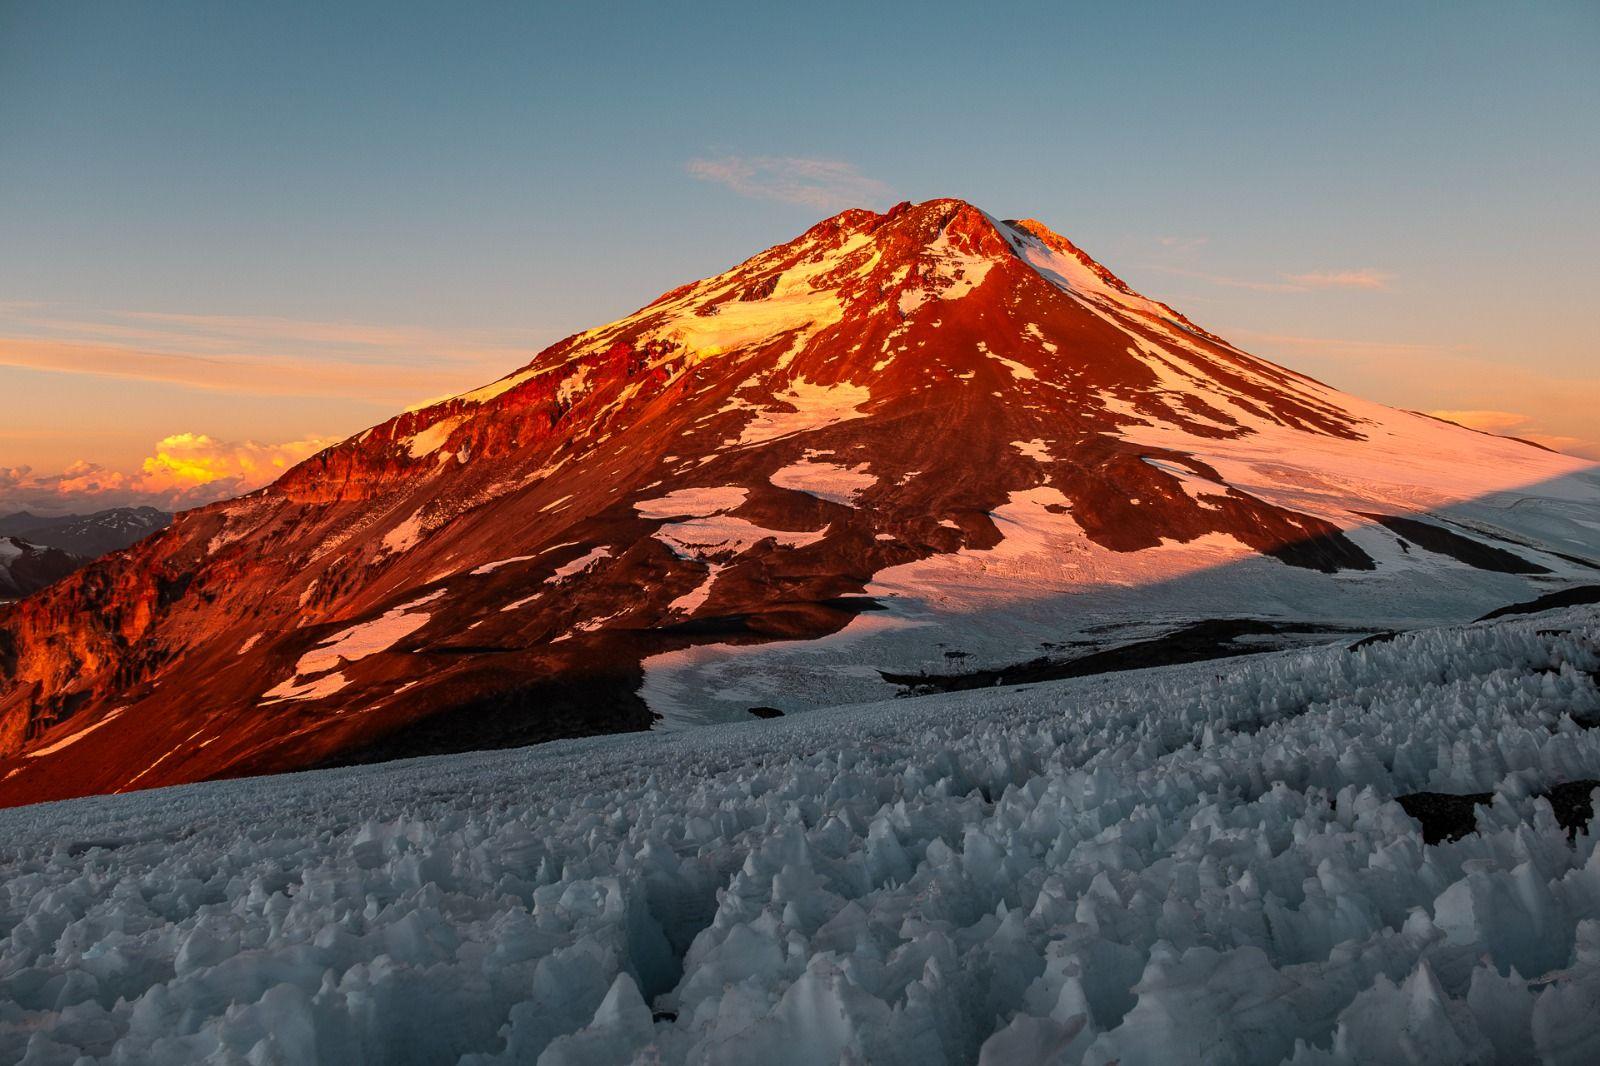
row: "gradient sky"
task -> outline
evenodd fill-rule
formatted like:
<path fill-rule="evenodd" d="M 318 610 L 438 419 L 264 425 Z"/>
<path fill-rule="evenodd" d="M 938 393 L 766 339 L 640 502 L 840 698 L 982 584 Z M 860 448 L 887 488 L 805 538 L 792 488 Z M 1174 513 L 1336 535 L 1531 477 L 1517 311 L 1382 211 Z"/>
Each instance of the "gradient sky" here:
<path fill-rule="evenodd" d="M 560 336 L 617 318 L 681 282 L 714 273 L 844 207 L 959 195 L 1002 217 L 1039 217 L 1132 283 L 1248 349 L 1351 391 L 1600 457 L 1600 3 L 1344 5 L 1224 4 L 747 4 L 66 3 L 0 1 L 0 511 L 146 500 L 174 503 L 252 486 L 312 449 L 418 403 L 499 377 Z"/>

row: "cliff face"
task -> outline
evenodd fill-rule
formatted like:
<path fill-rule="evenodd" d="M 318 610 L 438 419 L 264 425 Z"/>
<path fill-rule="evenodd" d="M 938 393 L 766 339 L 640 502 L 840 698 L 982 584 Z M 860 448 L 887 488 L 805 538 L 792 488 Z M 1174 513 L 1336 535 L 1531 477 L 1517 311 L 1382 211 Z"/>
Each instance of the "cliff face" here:
<path fill-rule="evenodd" d="M 650 725 L 652 665 L 751 654 L 777 641 L 894 629 L 901 656 L 919 626 L 927 649 L 894 668 L 919 665 L 963 609 L 1030 635 L 1040 616 L 1069 622 L 1092 589 L 1138 587 L 1244 562 L 1336 594 L 1361 574 L 1377 580 L 1423 564 L 1366 514 L 1410 514 L 1581 473 L 1579 461 L 1358 400 L 1233 348 L 1165 305 L 1141 297 L 1069 242 L 1035 222 L 1003 223 L 958 200 L 840 214 L 720 275 L 673 290 L 626 319 L 561 341 L 501 381 L 376 426 L 309 459 L 257 494 L 179 515 L 168 530 L 0 613 L 0 802 L 16 802 L 394 755 L 478 747 Z M 1525 539 L 1532 565 L 1559 577 L 1565 565 Z M 822 702 L 803 674 L 784 677 L 799 699 Z M 1257 610 L 1260 598 L 1242 583 L 1237 610 Z M 921 596 L 928 609 L 914 618 L 895 607 Z M 739 701 L 737 685 L 707 698 Z"/>

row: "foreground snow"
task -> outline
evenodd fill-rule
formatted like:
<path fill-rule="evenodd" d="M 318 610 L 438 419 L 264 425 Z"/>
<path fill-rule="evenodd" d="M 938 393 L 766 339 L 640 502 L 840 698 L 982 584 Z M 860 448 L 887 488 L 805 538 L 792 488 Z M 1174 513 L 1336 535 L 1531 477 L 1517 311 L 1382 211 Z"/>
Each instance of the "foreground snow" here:
<path fill-rule="evenodd" d="M 1052 684 L 825 711 L 777 721 L 191 787 L 0 812 L 0 1062 L 451 1063 L 1125 1063 L 1600 1062 L 1600 851 L 1586 832 L 1570 843 L 1538 790 L 1600 774 L 1600 734 L 1573 721 L 1600 718 L 1600 610 L 1587 608 L 1410 635 L 1355 650 L 1332 647 Z M 1474 836 L 1429 847 L 1393 797 L 1419 790 L 1496 793 Z"/>

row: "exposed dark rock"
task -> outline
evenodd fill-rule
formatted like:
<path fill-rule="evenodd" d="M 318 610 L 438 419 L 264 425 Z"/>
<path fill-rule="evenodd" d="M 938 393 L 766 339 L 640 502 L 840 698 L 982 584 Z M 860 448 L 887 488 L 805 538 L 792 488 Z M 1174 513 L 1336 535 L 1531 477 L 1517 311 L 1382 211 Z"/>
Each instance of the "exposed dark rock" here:
<path fill-rule="evenodd" d="M 1365 512 L 1361 512 L 1364 517 L 1370 518 L 1428 551 L 1448 556 L 1473 567 L 1488 571 L 1517 574 L 1543 574 L 1550 572 L 1547 568 L 1505 550 L 1485 544 L 1434 524 L 1419 519 Z"/>
<path fill-rule="evenodd" d="M 1397 801 L 1407 814 L 1422 824 L 1424 843 L 1431 845 L 1459 839 L 1476 831 L 1476 806 L 1492 803 L 1493 793 L 1458 795 L 1433 792 L 1419 792 L 1396 797 Z"/>
<path fill-rule="evenodd" d="M 1534 613 L 1561 608 L 1600 603 L 1600 585 L 1582 585 L 1568 588 L 1542 595 L 1533 600 L 1511 604 L 1494 610 L 1480 617 L 1477 621 L 1486 621 L 1502 617 Z"/>
<path fill-rule="evenodd" d="M 1600 780 L 1584 779 L 1555 786 L 1542 794 L 1551 803 L 1557 822 L 1568 831 L 1569 840 L 1574 839 L 1580 830 L 1586 830 L 1591 822 L 1594 814 L 1591 797 L 1593 790 L 1600 786 Z"/>
<path fill-rule="evenodd" d="M 1457 840 L 1477 831 L 1476 812 L 1478 806 L 1492 804 L 1493 792 L 1460 795 L 1432 792 L 1420 792 L 1396 797 L 1402 808 L 1422 825 L 1424 841 L 1430 845 Z M 1593 817 L 1591 792 L 1600 785 L 1600 780 L 1583 779 L 1557 785 L 1537 794 L 1550 803 L 1557 822 L 1567 831 L 1569 840 L 1575 839 L 1577 832 L 1587 829 Z"/>
<path fill-rule="evenodd" d="M 905 674 L 879 671 L 885 681 L 902 686 L 912 695 L 1038 682 L 1259 653 L 1272 649 L 1258 645 L 1233 643 L 1237 637 L 1252 635 L 1286 635 L 1296 633 L 1340 632 L 1338 628 L 1306 624 L 1300 625 L 1245 619 L 1216 619 L 1195 623 L 1162 637 L 1096 652 L 1069 661 L 1042 656 L 1019 664 L 955 674 Z"/>

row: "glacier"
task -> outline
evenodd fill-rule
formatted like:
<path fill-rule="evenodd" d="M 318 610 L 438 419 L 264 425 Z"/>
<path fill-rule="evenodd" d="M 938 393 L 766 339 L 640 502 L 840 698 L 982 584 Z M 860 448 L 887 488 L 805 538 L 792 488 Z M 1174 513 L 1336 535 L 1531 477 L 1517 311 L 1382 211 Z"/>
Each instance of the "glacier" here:
<path fill-rule="evenodd" d="M 1597 1062 L 1600 1051 L 1600 851 L 1590 827 L 1560 820 L 1544 793 L 1556 785 L 1600 779 L 1600 607 L 1584 606 L 1344 644 L 1103 676 L 814 711 L 772 720 L 172 788 L 0 810 L 0 1061 L 38 1066 L 98 1063 L 531 1063 L 996 1064 Z M 1471 834 L 1429 845 L 1397 799 L 1422 791 L 1488 795 Z"/>

